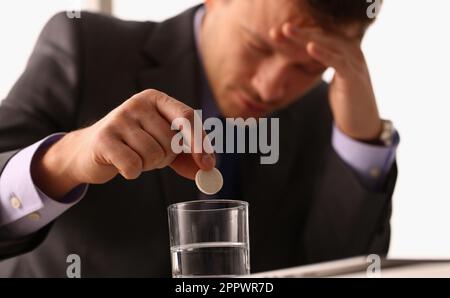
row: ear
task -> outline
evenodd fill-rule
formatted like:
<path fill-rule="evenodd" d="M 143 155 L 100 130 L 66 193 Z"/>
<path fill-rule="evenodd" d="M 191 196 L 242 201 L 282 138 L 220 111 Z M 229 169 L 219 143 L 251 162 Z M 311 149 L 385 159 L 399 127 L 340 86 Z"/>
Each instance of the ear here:
<path fill-rule="evenodd" d="M 204 4 L 206 8 L 207 11 L 211 10 L 216 7 L 221 5 L 225 5 L 233 1 L 229 0 L 204 0 Z"/>
<path fill-rule="evenodd" d="M 211 10 L 214 5 L 215 5 L 215 1 L 213 0 L 204 0 L 204 4 L 207 11 Z"/>

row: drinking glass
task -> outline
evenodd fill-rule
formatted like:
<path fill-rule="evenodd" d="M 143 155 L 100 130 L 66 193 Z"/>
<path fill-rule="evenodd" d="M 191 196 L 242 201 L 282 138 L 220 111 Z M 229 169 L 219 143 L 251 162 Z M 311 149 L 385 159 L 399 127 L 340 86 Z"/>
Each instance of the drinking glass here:
<path fill-rule="evenodd" d="M 170 241 L 172 272 L 172 277 L 236 277 L 250 274 L 249 253 L 248 203 L 243 201 L 229 200 L 212 200 L 200 200 L 173 204 L 168 207 Z"/>

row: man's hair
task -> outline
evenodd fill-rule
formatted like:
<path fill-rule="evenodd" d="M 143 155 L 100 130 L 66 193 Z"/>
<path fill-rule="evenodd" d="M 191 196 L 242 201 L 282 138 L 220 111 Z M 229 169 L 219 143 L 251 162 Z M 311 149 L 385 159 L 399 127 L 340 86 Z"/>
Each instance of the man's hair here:
<path fill-rule="evenodd" d="M 311 10 L 314 17 L 321 23 L 336 24 L 343 24 L 358 23 L 367 26 L 373 22 L 375 18 L 368 16 L 368 10 L 374 5 L 374 1 L 360 0 L 305 0 Z M 383 2 L 374 0 L 376 2 Z"/>

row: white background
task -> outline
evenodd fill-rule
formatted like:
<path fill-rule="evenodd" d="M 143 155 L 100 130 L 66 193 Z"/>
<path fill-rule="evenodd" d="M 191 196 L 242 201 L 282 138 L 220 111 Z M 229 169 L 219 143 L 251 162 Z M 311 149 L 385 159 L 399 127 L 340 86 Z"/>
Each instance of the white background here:
<path fill-rule="evenodd" d="M 394 198 L 392 225 L 391 256 L 417 258 L 450 258 L 450 190 L 449 186 L 450 146 L 449 136 L 450 120 L 447 119 L 450 109 L 447 80 L 450 67 L 450 36 L 449 32 L 450 24 L 450 1 L 440 0 L 395 0 L 385 2 L 378 21 L 368 32 L 363 46 L 372 75 L 373 82 L 382 116 L 393 120 L 401 135 L 401 144 L 398 150 L 399 177 Z M 11 86 L 23 69 L 29 54 L 40 30 L 47 19 L 55 12 L 66 8 L 68 2 L 59 0 L 42 0 L 38 1 L 20 0 L 0 2 L 0 98 L 4 98 Z M 161 20 L 173 15 L 192 5 L 199 3 L 199 0 L 173 0 L 169 1 L 143 0 L 126 1 L 116 0 L 114 4 L 114 15 L 123 18 L 141 20 Z"/>

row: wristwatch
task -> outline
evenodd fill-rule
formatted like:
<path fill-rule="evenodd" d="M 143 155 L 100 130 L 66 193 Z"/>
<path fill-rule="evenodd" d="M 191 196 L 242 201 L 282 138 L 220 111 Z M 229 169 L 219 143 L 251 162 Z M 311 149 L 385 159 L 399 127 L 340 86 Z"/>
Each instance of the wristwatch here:
<path fill-rule="evenodd" d="M 382 120 L 382 131 L 379 137 L 379 141 L 386 146 L 391 146 L 393 143 L 393 139 L 395 130 L 393 125 L 392 121 L 388 120 Z"/>

